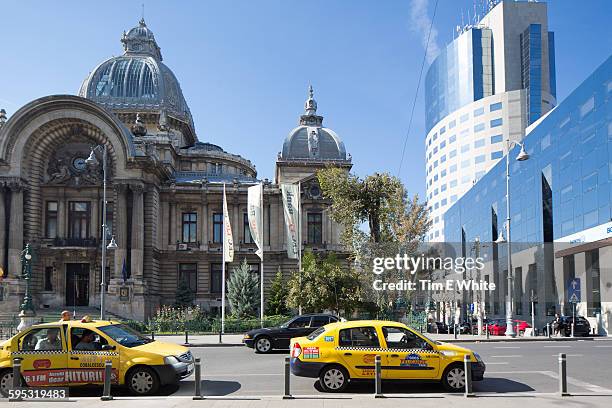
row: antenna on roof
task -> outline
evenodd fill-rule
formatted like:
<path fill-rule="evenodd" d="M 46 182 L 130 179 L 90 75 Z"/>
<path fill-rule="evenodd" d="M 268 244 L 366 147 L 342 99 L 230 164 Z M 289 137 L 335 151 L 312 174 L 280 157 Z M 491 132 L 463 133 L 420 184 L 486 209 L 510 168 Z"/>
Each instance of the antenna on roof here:
<path fill-rule="evenodd" d="M 145 5 L 143 2 L 141 5 L 141 19 L 145 20 L 144 19 L 145 15 Z"/>

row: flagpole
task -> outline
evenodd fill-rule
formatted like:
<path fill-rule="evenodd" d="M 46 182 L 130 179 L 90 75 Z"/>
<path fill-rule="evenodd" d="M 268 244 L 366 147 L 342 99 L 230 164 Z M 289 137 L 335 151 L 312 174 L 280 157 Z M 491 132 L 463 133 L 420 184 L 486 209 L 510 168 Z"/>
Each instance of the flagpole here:
<path fill-rule="evenodd" d="M 262 328 L 264 321 L 264 264 L 263 260 L 265 235 L 264 218 L 263 195 L 263 183 L 261 183 L 260 208 L 261 207 L 262 231 L 261 235 L 262 239 L 261 245 L 260 280 L 260 321 Z"/>
<path fill-rule="evenodd" d="M 302 225 L 301 202 L 301 181 L 298 181 L 298 195 L 297 199 L 298 203 L 298 259 L 298 269 L 300 289 L 301 292 L 302 280 L 302 272 L 301 274 L 302 266 L 302 258 L 301 254 L 302 240 Z M 301 301 L 298 308 L 298 312 L 301 316 L 302 312 L 302 306 Z"/>
<path fill-rule="evenodd" d="M 226 279 L 225 278 L 225 251 L 226 239 L 225 208 L 223 208 L 223 212 L 222 237 L 222 287 L 221 324 L 221 333 L 224 333 L 225 321 L 225 290 L 226 292 L 225 283 Z M 225 207 L 225 183 L 223 183 L 223 201 L 222 206 Z"/>

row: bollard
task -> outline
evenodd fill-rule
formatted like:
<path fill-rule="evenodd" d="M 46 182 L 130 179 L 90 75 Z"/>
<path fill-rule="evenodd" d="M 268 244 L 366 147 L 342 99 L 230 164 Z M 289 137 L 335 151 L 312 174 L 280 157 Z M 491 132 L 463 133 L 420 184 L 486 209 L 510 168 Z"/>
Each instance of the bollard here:
<path fill-rule="evenodd" d="M 575 325 L 574 321 L 572 321 L 571 330 L 571 336 L 572 338 L 576 336 L 574 336 Z"/>
<path fill-rule="evenodd" d="M 12 388 L 17 389 L 21 388 L 21 358 L 14 358 L 13 361 L 13 384 Z M 13 401 L 21 401 L 22 399 L 20 395 L 18 398 L 12 399 L 10 400 Z"/>
<path fill-rule="evenodd" d="M 188 330 L 185 330 L 185 340 L 184 345 L 186 346 L 190 345 L 189 343 L 188 334 Z"/>
<path fill-rule="evenodd" d="M 485 325 L 486 329 L 486 338 L 489 339 L 490 337 L 489 327 L 488 323 Z"/>
<path fill-rule="evenodd" d="M 559 391 L 561 396 L 568 396 L 570 395 L 567 390 L 567 361 L 565 353 L 560 353 L 558 358 L 559 364 Z"/>
<path fill-rule="evenodd" d="M 222 344 L 222 332 L 223 331 L 219 330 L 219 338 L 218 343 L 221 344 Z"/>
<path fill-rule="evenodd" d="M 108 401 L 114 399 L 111 395 L 111 388 L 112 366 L 112 360 L 106 360 L 104 368 L 104 376 L 103 393 L 101 399 L 103 401 Z"/>
<path fill-rule="evenodd" d="M 547 336 L 550 340 L 551 336 L 551 330 L 550 323 L 547 323 L 546 326 L 547 334 Z"/>
<path fill-rule="evenodd" d="M 471 360 L 469 355 L 465 355 L 464 357 L 465 379 L 465 397 L 475 397 L 475 395 L 472 390 L 472 383 L 471 364 Z"/>
<path fill-rule="evenodd" d="M 520 328 L 518 321 L 516 325 L 516 330 L 515 332 L 517 337 L 520 337 L 520 331 L 519 326 Z"/>
<path fill-rule="evenodd" d="M 155 340 L 155 334 L 153 329 L 151 332 L 151 340 Z"/>
<path fill-rule="evenodd" d="M 376 354 L 375 359 L 375 398 L 384 398 L 383 394 L 382 393 L 382 373 L 381 356 Z"/>
<path fill-rule="evenodd" d="M 458 337 L 457 330 L 457 325 L 453 325 L 454 340 L 455 339 L 459 338 Z"/>
<path fill-rule="evenodd" d="M 195 390 L 193 400 L 200 400 L 204 399 L 202 395 L 201 388 L 201 359 L 199 358 L 195 358 L 194 380 Z"/>
<path fill-rule="evenodd" d="M 436 334 L 439 334 L 439 327 L 436 323 Z"/>
<path fill-rule="evenodd" d="M 290 376 L 291 372 L 290 365 L 290 357 L 285 357 L 284 370 L 284 392 L 283 399 L 291 399 L 295 398 L 291 395 L 290 388 Z"/>

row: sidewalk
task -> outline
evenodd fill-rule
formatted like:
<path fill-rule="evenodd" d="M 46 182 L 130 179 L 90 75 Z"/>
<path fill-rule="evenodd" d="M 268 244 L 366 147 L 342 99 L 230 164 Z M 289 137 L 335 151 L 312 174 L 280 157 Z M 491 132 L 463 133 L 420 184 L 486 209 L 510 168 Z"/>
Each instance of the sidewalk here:
<path fill-rule="evenodd" d="M 546 341 L 576 341 L 580 340 L 592 341 L 596 339 L 609 339 L 606 337 L 554 337 L 549 338 L 545 336 L 508 338 L 504 336 L 490 336 L 489 340 L 485 336 L 463 335 L 458 335 L 456 340 L 452 334 L 425 334 L 431 339 L 443 342 L 460 343 L 491 342 L 523 342 Z M 243 346 L 242 340 L 243 334 L 226 334 L 222 336 L 222 343 L 219 343 L 219 334 L 214 335 L 189 335 L 188 339 L 190 347 L 230 347 Z M 155 339 L 161 341 L 172 343 L 181 344 L 185 344 L 185 334 L 179 335 L 156 335 Z"/>
<path fill-rule="evenodd" d="M 136 406 L 145 406 L 149 408 L 187 407 L 216 408 L 224 407 L 231 408 L 273 408 L 280 407 L 303 408 L 394 408 L 400 405 L 408 406 L 412 404 L 427 408 L 439 408 L 441 404 L 451 405 L 455 408 L 489 407 L 494 404 L 497 408 L 514 408 L 518 404 L 526 404 L 530 407 L 540 408 L 549 407 L 557 408 L 567 406 L 600 407 L 608 406 L 612 401 L 611 396 L 584 395 L 567 397 L 560 397 L 554 394 L 516 394 L 508 395 L 490 394 L 482 395 L 472 398 L 466 398 L 461 394 L 408 394 L 404 395 L 395 395 L 391 398 L 374 398 L 370 395 L 357 396 L 335 395 L 330 395 L 323 398 L 319 396 L 305 396 L 290 400 L 284 400 L 279 397 L 259 397 L 236 399 L 214 398 L 202 400 L 194 400 L 189 397 L 132 397 L 118 398 L 111 401 L 102 401 L 98 398 L 78 398 L 65 402 L 53 402 L 53 408 L 67 407 L 74 408 L 76 402 L 87 404 L 88 408 L 112 407 L 117 408 L 130 408 Z M 41 402 L 16 402 L 6 406 L 30 407 L 37 408 L 41 407 Z"/>

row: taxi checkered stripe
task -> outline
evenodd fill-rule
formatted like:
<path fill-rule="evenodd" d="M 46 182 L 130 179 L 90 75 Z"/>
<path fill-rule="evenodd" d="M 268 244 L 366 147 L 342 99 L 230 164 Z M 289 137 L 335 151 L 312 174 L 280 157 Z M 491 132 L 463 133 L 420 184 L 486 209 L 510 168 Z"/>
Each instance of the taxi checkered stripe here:
<path fill-rule="evenodd" d="M 68 352 L 71 354 L 81 354 L 92 355 L 113 356 L 117 356 L 120 354 L 117 352 L 100 351 L 84 350 L 75 350 Z"/>
<path fill-rule="evenodd" d="M 36 355 L 57 354 L 61 354 L 66 352 L 62 350 L 25 350 L 21 351 L 11 352 L 11 355 L 28 355 L 32 354 Z"/>
<path fill-rule="evenodd" d="M 355 347 L 346 346 L 342 347 L 336 347 L 335 350 L 342 351 L 363 351 L 382 352 L 389 353 L 389 352 L 412 353 L 424 353 L 439 354 L 439 351 L 418 349 L 396 349 L 376 347 Z"/>

